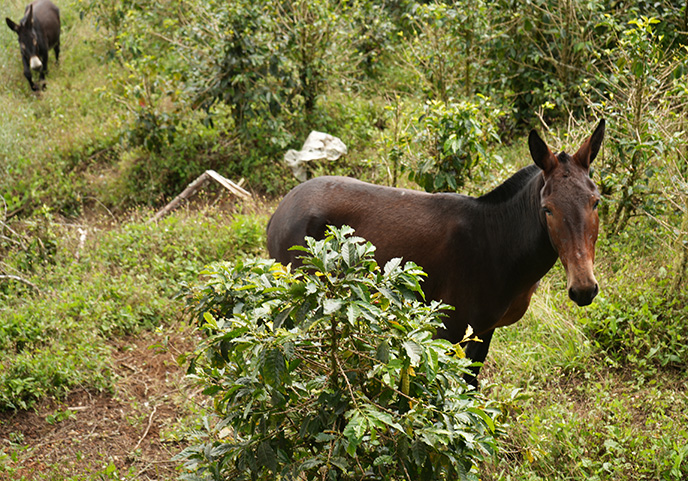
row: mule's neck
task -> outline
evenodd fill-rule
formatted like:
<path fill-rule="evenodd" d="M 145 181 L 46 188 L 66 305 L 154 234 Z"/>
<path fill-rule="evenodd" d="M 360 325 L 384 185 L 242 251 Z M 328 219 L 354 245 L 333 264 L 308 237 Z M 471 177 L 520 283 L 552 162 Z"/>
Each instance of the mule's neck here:
<path fill-rule="evenodd" d="M 477 199 L 483 211 L 483 218 L 485 231 L 497 240 L 491 247 L 493 257 L 499 264 L 499 268 L 509 273 L 509 278 L 514 280 L 514 289 L 526 288 L 536 283 L 552 268 L 558 257 L 550 239 L 544 214 L 541 207 L 540 193 L 545 181 L 540 168 L 527 168 L 513 176 L 526 177 L 520 189 L 511 188 L 506 197 L 497 202 L 487 196 Z"/>

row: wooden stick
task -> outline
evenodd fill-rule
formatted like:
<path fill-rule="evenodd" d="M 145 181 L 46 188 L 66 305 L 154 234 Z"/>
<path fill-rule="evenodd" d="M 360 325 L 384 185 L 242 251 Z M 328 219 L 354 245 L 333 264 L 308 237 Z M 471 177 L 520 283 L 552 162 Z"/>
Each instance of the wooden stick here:
<path fill-rule="evenodd" d="M 15 275 L 3 274 L 4 275 L 0 275 L 0 280 L 7 279 L 14 280 L 25 284 L 28 285 L 37 291 L 40 292 L 40 290 L 36 285 L 29 281 L 21 277 Z"/>
<path fill-rule="evenodd" d="M 158 220 L 178 206 L 183 200 L 187 199 L 196 193 L 208 180 L 213 179 L 228 190 L 234 195 L 243 199 L 247 199 L 251 198 L 251 194 L 236 184 L 227 179 L 213 170 L 207 170 L 195 180 L 186 187 L 183 192 L 176 197 L 162 209 L 155 214 L 156 215 L 147 222 L 153 222 Z"/>
<path fill-rule="evenodd" d="M 251 198 L 251 194 L 242 188 L 238 185 L 227 179 L 213 170 L 207 170 L 205 173 L 207 174 L 231 192 L 238 197 L 245 199 L 245 200 Z"/>
<path fill-rule="evenodd" d="M 157 410 L 157 406 L 158 405 L 154 406 L 148 420 L 148 424 L 145 430 L 145 431 L 131 452 L 134 453 L 139 447 L 144 438 L 148 435 L 150 429 L 153 421 L 153 418 Z"/>
<path fill-rule="evenodd" d="M 206 173 L 204 173 L 186 187 L 184 191 L 176 197 L 162 209 L 156 213 L 154 217 L 149 222 L 156 221 L 174 209 L 182 200 L 186 199 L 195 193 L 208 179 L 207 171 Z"/>

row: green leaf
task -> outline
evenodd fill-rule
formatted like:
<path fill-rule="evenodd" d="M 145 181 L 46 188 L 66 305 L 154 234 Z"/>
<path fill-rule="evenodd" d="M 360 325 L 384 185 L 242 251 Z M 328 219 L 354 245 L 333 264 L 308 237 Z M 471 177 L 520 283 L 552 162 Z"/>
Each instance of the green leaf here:
<path fill-rule="evenodd" d="M 338 312 L 345 303 L 343 300 L 337 299 L 326 299 L 323 303 L 323 311 L 325 315 L 329 315 Z"/>
<path fill-rule="evenodd" d="M 389 276 L 400 267 L 402 262 L 402 258 L 396 257 L 398 258 L 393 258 L 386 263 L 384 267 L 384 272 L 385 276 Z"/>
<path fill-rule="evenodd" d="M 351 303 L 347 305 L 347 316 L 348 322 L 350 325 L 354 325 L 357 319 L 360 314 L 360 310 L 358 306 L 354 303 Z"/>
<path fill-rule="evenodd" d="M 351 243 L 346 243 L 342 248 L 342 258 L 346 265 L 350 267 L 356 265 L 359 261 L 360 257 L 359 256 L 359 251 L 356 245 Z"/>
<path fill-rule="evenodd" d="M 262 367 L 261 372 L 266 382 L 271 385 L 276 385 L 281 384 L 282 377 L 285 373 L 287 369 L 285 359 L 281 349 L 277 348 L 274 348 L 267 351 L 263 351 Z"/>
<path fill-rule="evenodd" d="M 272 447 L 268 441 L 264 441 L 256 448 L 255 455 L 256 460 L 259 465 L 268 469 L 272 472 L 276 472 L 278 468 L 277 463 L 277 457 L 275 452 Z"/>
<path fill-rule="evenodd" d="M 371 418 L 378 421 L 383 425 L 388 427 L 392 427 L 400 432 L 404 432 L 403 427 L 399 423 L 395 421 L 392 415 L 388 413 L 380 411 L 372 407 L 368 407 L 366 410 L 366 414 Z M 381 427 L 378 423 L 378 427 Z"/>
<path fill-rule="evenodd" d="M 491 431 L 494 432 L 495 430 L 495 425 L 493 420 L 483 409 L 472 407 L 466 410 L 480 417 Z"/>
<path fill-rule="evenodd" d="M 316 442 L 322 442 L 322 443 L 331 441 L 332 440 L 337 438 L 334 434 L 321 432 L 322 433 L 318 433 L 315 437 Z"/>
<path fill-rule="evenodd" d="M 384 455 L 377 457 L 373 462 L 373 466 L 377 467 L 386 465 L 390 465 L 394 464 L 395 460 L 393 456 L 389 455 Z"/>
<path fill-rule="evenodd" d="M 368 428 L 368 420 L 364 417 L 360 411 L 356 411 L 344 429 L 343 434 L 347 439 L 348 443 L 346 449 L 347 453 L 351 456 L 355 455 L 357 447 L 361 442 L 364 435 Z"/>
<path fill-rule="evenodd" d="M 376 359 L 386 364 L 390 361 L 390 350 L 388 342 L 384 339 L 378 346 L 376 352 Z"/>
<path fill-rule="evenodd" d="M 403 341 L 402 345 L 411 362 L 411 365 L 415 367 L 419 365 L 423 352 L 423 348 L 419 344 L 409 338 Z"/>
<path fill-rule="evenodd" d="M 282 325 L 284 321 L 291 313 L 294 309 L 293 305 L 283 310 L 277 314 L 274 319 L 273 324 L 273 328 L 275 329 L 279 329 Z"/>
<path fill-rule="evenodd" d="M 203 317 L 207 325 L 214 329 L 219 329 L 217 322 L 213 315 L 209 312 L 208 313 L 207 311 L 203 313 Z"/>

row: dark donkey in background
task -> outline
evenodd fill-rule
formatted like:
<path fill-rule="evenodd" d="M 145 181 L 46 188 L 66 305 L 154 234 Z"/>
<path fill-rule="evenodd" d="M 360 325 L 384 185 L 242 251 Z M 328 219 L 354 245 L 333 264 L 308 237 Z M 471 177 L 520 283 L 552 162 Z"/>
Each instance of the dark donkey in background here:
<path fill-rule="evenodd" d="M 59 9 L 49 0 L 36 0 L 26 7 L 24 16 L 18 25 L 6 17 L 7 26 L 17 33 L 21 51 L 25 76 L 32 90 L 36 91 L 40 88 L 32 81 L 32 70 L 39 71 L 40 82 L 44 81 L 48 66 L 49 50 L 54 48 L 56 60 L 59 63 L 60 41 L 60 33 L 61 27 Z"/>
<path fill-rule="evenodd" d="M 573 156 L 562 152 L 554 155 L 535 130 L 530 132 L 528 142 L 534 165 L 523 168 L 492 192 L 477 198 L 448 193 L 428 193 L 373 185 L 345 177 L 318 177 L 299 185 L 284 197 L 268 224 L 267 242 L 270 255 L 280 262 L 298 264 L 299 251 L 289 251 L 290 246 L 304 243 L 304 236 L 322 238 L 327 225 L 354 227 L 356 234 L 375 244 L 377 261 L 382 264 L 395 257 L 413 261 L 424 268 L 427 274 L 423 287 L 427 298 L 442 301 L 455 307 L 444 321 L 445 329 L 437 334 L 454 343 L 461 341 L 469 324 L 482 342 L 469 342 L 466 354 L 477 363 L 485 360 L 494 329 L 514 323 L 524 315 L 539 281 L 560 258 L 566 271 L 569 297 L 581 307 L 590 304 L 600 289 L 593 273 L 594 250 L 599 224 L 597 210 L 600 194 L 590 177 L 589 168 L 599 151 L 604 137 L 605 124 L 603 119 L 592 134 Z M 477 384 L 473 376 L 469 382 Z"/>

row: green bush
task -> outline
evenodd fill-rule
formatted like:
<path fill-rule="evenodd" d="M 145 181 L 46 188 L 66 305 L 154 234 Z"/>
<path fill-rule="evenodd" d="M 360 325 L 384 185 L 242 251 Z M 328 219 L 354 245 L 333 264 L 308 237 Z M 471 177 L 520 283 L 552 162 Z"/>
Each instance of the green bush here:
<path fill-rule="evenodd" d="M 353 229 L 331 230 L 324 241 L 307 240 L 302 267 L 294 270 L 267 260 L 248 260 L 231 265 L 221 264 L 204 272 L 208 280 L 198 289 L 188 290 L 189 305 L 199 329 L 208 337 L 190 359 L 189 373 L 197 378 L 213 401 L 217 423 L 205 419 L 203 432 L 198 434 L 199 443 L 184 450 L 178 457 L 186 461 L 187 479 L 334 479 L 477 479 L 474 466 L 493 450 L 498 411 L 467 386 L 462 376 L 471 364 L 459 347 L 432 337 L 440 323 L 441 310 L 449 307 L 435 302 L 427 305 L 418 300 L 422 270 L 411 263 L 401 266 L 398 258 L 380 269 L 373 258 L 374 246 L 350 235 Z"/>
<path fill-rule="evenodd" d="M 584 331 L 605 354 L 613 362 L 623 367 L 630 367 L 642 373 L 650 374 L 657 368 L 672 368 L 681 369 L 688 361 L 688 346 L 685 341 L 688 337 L 688 313 L 685 307 L 669 292 L 670 286 L 668 282 L 663 282 L 663 290 L 640 289 L 636 286 L 619 286 L 628 288 L 600 295 L 595 304 L 587 310 L 587 315 L 583 320 Z"/>
<path fill-rule="evenodd" d="M 683 150 L 685 125 L 683 112 L 686 99 L 686 62 L 688 51 L 670 48 L 662 44 L 662 23 L 659 19 L 642 17 L 629 21 L 627 25 L 619 25 L 612 16 L 604 24 L 616 35 L 615 48 L 605 52 L 605 67 L 596 73 L 598 89 L 589 88 L 588 104 L 598 116 L 606 118 L 609 126 L 606 143 L 609 154 L 601 156 L 596 164 L 599 174 L 601 194 L 610 201 L 603 205 L 600 212 L 609 234 L 620 233 L 628 224 L 630 218 L 643 211 L 656 214 L 664 209 L 663 201 L 659 196 L 656 177 L 665 167 L 665 161 Z"/>
<path fill-rule="evenodd" d="M 421 146 L 418 152 L 418 158 L 410 168 L 409 178 L 428 192 L 447 191 L 458 191 L 471 175 L 471 171 L 481 162 L 489 160 L 488 148 L 491 142 L 500 142 L 495 125 L 502 113 L 492 105 L 488 99 L 479 95 L 475 101 L 446 102 L 433 100 L 426 102 L 424 109 L 418 120 L 417 144 Z"/>
<path fill-rule="evenodd" d="M 654 375 L 658 369 L 682 370 L 688 361 L 688 321 L 688 309 L 684 292 L 675 291 L 673 257 L 670 251 L 664 250 L 662 259 L 657 252 L 664 243 L 649 228 L 653 224 L 636 223 L 613 240 L 603 239 L 598 246 L 600 258 L 605 260 L 607 272 L 600 272 L 606 285 L 591 306 L 579 312 L 581 328 L 611 366 L 632 370 L 642 376 Z M 635 261 L 638 257 L 646 260 L 640 264 Z M 655 261 L 649 260 L 652 254 Z"/>
<path fill-rule="evenodd" d="M 447 102 L 453 97 L 464 95 L 469 97 L 484 88 L 484 74 L 480 68 L 482 47 L 485 43 L 484 36 L 489 30 L 489 13 L 484 1 L 456 2 L 446 3 L 442 2 L 414 3 L 406 17 L 414 33 L 403 37 L 399 48 L 400 62 L 408 66 L 418 79 L 419 88 L 431 99 L 437 99 Z"/>

